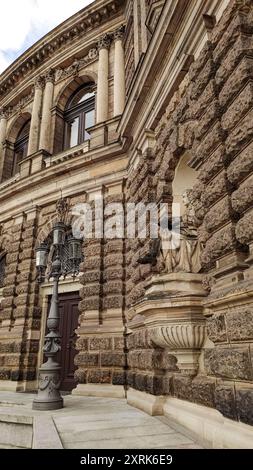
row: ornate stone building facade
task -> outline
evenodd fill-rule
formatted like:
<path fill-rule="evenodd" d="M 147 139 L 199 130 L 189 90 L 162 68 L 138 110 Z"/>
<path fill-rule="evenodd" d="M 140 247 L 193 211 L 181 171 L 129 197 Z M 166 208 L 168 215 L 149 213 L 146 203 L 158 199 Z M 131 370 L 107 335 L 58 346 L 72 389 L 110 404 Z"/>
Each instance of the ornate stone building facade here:
<path fill-rule="evenodd" d="M 127 397 L 128 402 L 152 414 L 164 414 L 193 433 L 205 444 L 217 447 L 251 446 L 253 419 L 253 157 L 253 0 L 97 0 L 50 33 L 26 52 L 0 76 L 0 286 L 0 390 L 30 391 L 36 389 L 51 286 L 50 280 L 38 285 L 36 278 L 35 249 L 50 236 L 54 222 L 58 220 L 57 201 L 65 198 L 65 222 L 71 225 L 74 219 L 72 208 L 82 202 L 127 203 L 181 204 L 183 211 L 180 248 L 173 254 L 163 249 L 160 241 L 149 238 L 96 238 L 84 240 L 80 275 L 74 280 L 68 276 L 60 281 L 60 303 L 65 345 L 62 352 L 63 384 L 75 394 Z M 106 221 L 114 214 L 106 214 Z"/>

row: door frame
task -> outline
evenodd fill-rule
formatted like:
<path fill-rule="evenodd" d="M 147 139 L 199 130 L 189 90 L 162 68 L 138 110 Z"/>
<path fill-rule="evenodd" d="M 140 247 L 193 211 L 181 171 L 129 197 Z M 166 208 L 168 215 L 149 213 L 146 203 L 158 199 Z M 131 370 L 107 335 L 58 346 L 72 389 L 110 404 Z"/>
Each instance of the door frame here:
<path fill-rule="evenodd" d="M 49 298 L 52 294 L 53 282 L 47 282 L 42 284 L 41 283 L 39 295 L 40 299 L 40 305 L 42 309 L 41 319 L 40 336 L 38 359 L 37 368 L 41 367 L 43 360 L 43 354 L 42 350 L 44 343 L 45 334 L 46 328 L 46 324 L 48 312 L 48 308 Z M 79 292 L 82 286 L 79 281 L 78 276 L 74 279 L 71 277 L 67 277 L 64 279 L 60 279 L 59 284 L 59 294 Z M 38 372 L 37 374 L 37 388 L 38 386 Z"/>

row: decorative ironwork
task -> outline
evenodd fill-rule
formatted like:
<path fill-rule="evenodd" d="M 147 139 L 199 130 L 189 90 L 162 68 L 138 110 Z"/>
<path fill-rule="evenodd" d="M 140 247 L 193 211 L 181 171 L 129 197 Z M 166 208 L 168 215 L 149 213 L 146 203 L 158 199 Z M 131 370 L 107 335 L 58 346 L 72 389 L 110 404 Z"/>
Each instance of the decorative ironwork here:
<path fill-rule="evenodd" d="M 60 314 L 59 310 L 58 287 L 61 276 L 71 273 L 73 277 L 79 272 L 79 265 L 82 259 L 81 246 L 81 241 L 73 238 L 71 228 L 66 226 L 62 221 L 55 223 L 52 232 L 45 242 L 36 249 L 36 265 L 38 273 L 38 282 L 42 282 L 46 277 L 53 278 L 53 291 L 49 313 L 47 321 L 47 327 L 49 331 L 45 338 L 43 350 L 47 360 L 39 369 L 39 388 L 37 397 L 33 400 L 33 409 L 40 410 L 53 410 L 63 408 L 63 400 L 60 393 L 60 376 L 61 366 L 57 361 L 56 355 L 61 349 L 61 339 L 59 331 Z M 67 206 L 66 200 L 62 199 L 57 207 L 58 211 L 58 215 L 64 218 Z M 49 263 L 47 259 L 48 253 L 50 258 Z M 45 272 L 48 265 L 48 273 Z"/>
<path fill-rule="evenodd" d="M 71 228 L 66 234 L 65 241 L 63 245 L 57 249 L 54 245 L 53 244 L 53 237 L 52 232 L 48 237 L 45 242 L 48 247 L 49 253 L 47 266 L 44 277 L 45 278 L 49 279 L 52 269 L 52 264 L 56 258 L 57 254 L 57 250 L 60 254 L 61 263 L 62 267 L 62 276 L 74 275 L 78 275 L 80 271 L 80 264 L 84 258 L 82 253 L 80 253 L 80 258 L 75 258 L 73 259 L 70 255 L 70 242 L 72 239 L 72 233 Z"/>

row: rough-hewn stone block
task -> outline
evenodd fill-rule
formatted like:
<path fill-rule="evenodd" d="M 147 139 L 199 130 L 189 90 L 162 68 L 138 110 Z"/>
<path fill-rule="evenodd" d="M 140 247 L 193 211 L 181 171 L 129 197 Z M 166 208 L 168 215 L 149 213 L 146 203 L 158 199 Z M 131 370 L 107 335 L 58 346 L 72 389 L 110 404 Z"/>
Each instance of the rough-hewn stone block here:
<path fill-rule="evenodd" d="M 98 338 L 94 337 L 89 339 L 89 349 L 92 350 L 100 351 L 101 350 L 111 350 L 112 348 L 112 342 L 111 338 Z"/>
<path fill-rule="evenodd" d="M 241 389 L 236 389 L 236 397 L 237 411 L 240 422 L 241 421 L 247 424 L 252 425 L 253 425 L 253 389 L 251 388 L 243 388 Z"/>
<path fill-rule="evenodd" d="M 214 315 L 210 318 L 208 318 L 207 323 L 207 332 L 209 339 L 215 343 L 222 342 L 226 342 L 227 340 L 227 334 L 226 329 L 225 316 L 222 314 L 216 314 L 218 315 Z"/>
<path fill-rule="evenodd" d="M 229 379 L 244 380 L 253 380 L 253 372 L 249 355 L 249 351 L 245 348 L 246 349 L 224 348 L 217 348 L 205 350 L 205 361 L 207 369 L 208 374 Z"/>
<path fill-rule="evenodd" d="M 209 211 L 206 215 L 204 219 L 205 226 L 206 228 L 209 232 L 213 232 L 223 225 L 228 221 L 232 219 L 233 215 L 233 212 L 231 206 L 230 198 L 226 195 L 222 200 L 216 203 Z"/>
<path fill-rule="evenodd" d="M 214 399 L 215 381 L 211 380 L 206 377 L 202 376 L 198 377 L 192 381 L 191 387 L 192 395 L 192 400 L 197 403 L 205 406 L 214 407 Z"/>
<path fill-rule="evenodd" d="M 80 365 L 85 367 L 90 366 L 98 366 L 99 356 L 98 354 L 91 353 L 93 354 L 87 353 L 79 353 L 75 358 L 75 363 L 76 365 Z"/>
<path fill-rule="evenodd" d="M 111 383 L 111 371 L 109 370 L 91 370 L 93 371 L 88 371 L 88 382 L 91 383 Z"/>
<path fill-rule="evenodd" d="M 222 413 L 222 415 L 230 419 L 236 420 L 237 418 L 236 406 L 235 401 L 235 395 L 234 388 L 233 386 L 225 385 L 218 385 L 215 390 L 215 405 L 216 409 Z"/>
<path fill-rule="evenodd" d="M 248 81 L 248 80 L 253 78 L 253 59 L 249 58 L 243 58 L 237 67 L 234 71 L 230 76 L 223 87 L 219 95 L 219 99 L 221 106 L 225 107 L 228 103 L 228 102 L 233 100 L 234 98 L 240 91 L 245 85 Z"/>
<path fill-rule="evenodd" d="M 253 169 L 253 161 L 252 157 L 253 151 L 253 142 L 251 142 L 247 147 L 242 150 L 236 158 L 232 161 L 227 170 L 227 175 L 230 182 L 234 184 L 237 184 L 249 174 Z"/>
<path fill-rule="evenodd" d="M 107 353 L 101 353 L 101 366 L 109 366 L 124 367 L 126 364 L 126 357 L 124 353 L 121 353 L 109 352 Z"/>
<path fill-rule="evenodd" d="M 253 339 L 253 311 L 249 308 L 245 310 L 242 307 L 241 311 L 239 308 L 237 311 L 230 311 L 226 314 L 226 318 L 228 337 L 230 341 L 251 340 Z"/>

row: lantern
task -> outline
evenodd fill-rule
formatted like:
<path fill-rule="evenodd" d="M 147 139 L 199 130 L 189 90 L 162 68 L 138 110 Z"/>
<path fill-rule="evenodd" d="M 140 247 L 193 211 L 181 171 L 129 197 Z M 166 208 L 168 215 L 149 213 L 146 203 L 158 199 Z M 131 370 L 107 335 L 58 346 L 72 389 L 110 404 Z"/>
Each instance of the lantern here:
<path fill-rule="evenodd" d="M 53 228 L 53 244 L 56 246 L 63 246 L 65 241 L 66 227 L 64 223 L 63 222 L 59 222 L 55 224 Z"/>

